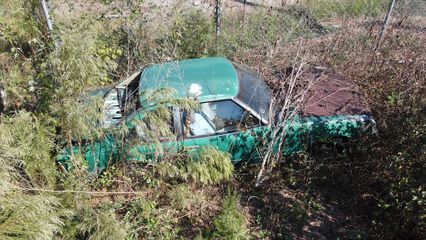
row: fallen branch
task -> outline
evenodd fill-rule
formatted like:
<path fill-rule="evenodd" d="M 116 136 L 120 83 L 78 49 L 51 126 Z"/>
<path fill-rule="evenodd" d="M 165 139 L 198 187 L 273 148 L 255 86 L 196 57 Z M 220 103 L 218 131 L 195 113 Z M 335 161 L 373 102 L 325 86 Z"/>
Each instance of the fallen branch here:
<path fill-rule="evenodd" d="M 71 193 L 84 194 L 95 195 L 138 195 L 143 194 L 142 192 L 126 191 L 114 191 L 110 192 L 108 191 L 104 192 L 94 191 L 89 191 L 69 190 L 52 190 L 48 189 L 32 188 L 14 187 L 14 189 L 16 189 L 24 191 L 32 191 L 39 192 L 56 193 L 60 194 Z"/>

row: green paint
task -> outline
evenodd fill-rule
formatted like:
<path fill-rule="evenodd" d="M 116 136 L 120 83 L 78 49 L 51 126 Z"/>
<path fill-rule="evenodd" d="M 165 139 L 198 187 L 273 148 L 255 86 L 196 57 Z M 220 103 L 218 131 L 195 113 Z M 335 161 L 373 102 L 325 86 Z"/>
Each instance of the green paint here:
<path fill-rule="evenodd" d="M 268 142 L 272 141 L 272 129 L 268 126 L 264 126 L 239 132 L 196 138 L 185 139 L 178 141 L 172 141 L 163 143 L 159 146 L 154 145 L 134 146 L 128 149 L 129 146 L 125 144 L 123 149 L 120 142 L 115 140 L 111 137 L 107 137 L 92 144 L 87 144 L 82 147 L 82 152 L 89 164 L 89 171 L 101 172 L 107 165 L 121 160 L 120 156 L 125 156 L 126 160 L 142 161 L 146 162 L 158 160 L 183 150 L 184 148 L 194 150 L 204 146 L 213 146 L 222 151 L 229 152 L 234 163 L 247 162 L 252 162 L 260 159 L 259 152 Z M 318 142 L 332 142 L 337 138 L 343 138 L 355 139 L 375 132 L 375 121 L 370 115 L 339 115 L 333 116 L 297 118 L 292 121 L 288 121 L 280 127 L 277 137 L 281 137 L 281 131 L 285 131 L 284 137 L 285 143 L 282 152 L 285 155 L 289 155 L 305 150 L 308 145 Z M 66 148 L 58 155 L 57 160 L 67 168 L 70 154 L 69 148 Z M 276 154 L 279 146 L 274 146 L 273 148 Z M 121 149 L 124 150 L 123 155 L 120 154 Z"/>
<path fill-rule="evenodd" d="M 139 86 L 143 95 L 143 90 L 149 89 L 168 88 L 174 88 L 179 97 L 193 96 L 189 92 L 191 85 L 195 84 L 200 87 L 201 93 L 197 100 L 204 102 L 216 100 L 230 99 L 236 96 L 238 92 L 238 83 L 237 74 L 231 62 L 224 58 L 216 57 L 214 58 L 205 58 L 176 61 L 160 64 L 155 64 L 145 68 L 141 76 Z M 144 102 L 143 98 L 140 102 Z"/>

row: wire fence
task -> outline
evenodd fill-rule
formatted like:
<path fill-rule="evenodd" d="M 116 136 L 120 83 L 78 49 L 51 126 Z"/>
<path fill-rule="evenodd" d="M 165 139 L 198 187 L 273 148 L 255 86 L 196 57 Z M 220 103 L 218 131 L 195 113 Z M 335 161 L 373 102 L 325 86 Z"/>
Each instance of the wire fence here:
<path fill-rule="evenodd" d="M 209 1 L 194 1 L 192 5 L 203 10 L 210 15 L 215 25 L 216 37 L 227 34 L 236 38 L 241 42 L 246 42 L 246 46 L 254 42 L 261 42 L 267 48 L 271 48 L 283 42 L 291 42 L 298 39 L 313 39 L 330 33 L 341 32 L 352 32 L 365 33 L 378 37 L 372 47 L 375 51 L 380 47 L 389 28 L 408 29 L 424 32 L 426 28 L 426 1 L 422 0 L 283 0 L 279 1 L 265 0 L 211 0 Z M 266 55 L 273 51 L 268 49 Z M 221 37 L 227 39 L 226 35 Z"/>
<path fill-rule="evenodd" d="M 189 0 L 147 0 L 143 1 L 137 0 L 120 1 L 106 0 L 95 0 L 77 3 L 69 0 L 56 0 L 52 6 L 54 20 L 60 21 L 87 14 L 95 15 L 96 19 L 108 22 L 113 28 L 119 26 L 124 27 L 129 39 L 129 53 L 134 52 L 137 58 L 143 55 L 144 59 L 135 61 L 130 70 L 147 62 L 155 62 L 179 58 L 192 58 L 215 54 L 242 59 L 249 55 L 262 61 L 280 56 L 282 48 L 301 40 L 317 40 L 340 33 L 366 35 L 375 37 L 371 44 L 371 49 L 379 48 L 388 31 L 393 28 L 424 32 L 426 28 L 426 0 L 420 0 Z M 144 51 L 155 52 L 151 58 L 151 53 L 139 54 Z M 188 51 L 192 54 L 178 54 Z M 197 11 L 201 15 L 193 15 Z M 211 51 L 216 46 L 216 51 Z"/>
<path fill-rule="evenodd" d="M 426 26 L 426 0 L 420 0 L 192 0 L 188 1 L 178 0 L 147 0 L 143 1 L 135 0 L 122 1 L 104 0 L 96 0 L 76 3 L 69 0 L 58 0 L 52 4 L 57 17 L 66 19 L 70 16 L 81 16 L 88 13 L 93 14 L 98 14 L 100 18 L 106 18 L 110 19 L 139 17 L 145 22 L 166 26 L 173 19 L 173 15 L 186 13 L 196 10 L 200 11 L 211 18 L 215 25 L 215 32 L 218 36 L 222 29 L 226 28 L 230 18 L 239 23 L 230 25 L 237 30 L 244 30 L 245 25 L 254 23 L 249 18 L 254 15 L 265 20 L 280 21 L 285 23 L 279 26 L 281 32 L 303 32 L 305 27 L 311 28 L 315 33 L 325 33 L 323 26 L 333 28 L 345 26 L 349 22 L 370 23 L 383 24 L 389 14 L 389 24 L 401 25 L 406 22 L 423 30 Z M 259 18 L 257 22 L 259 28 L 267 28 L 270 23 L 262 22 Z"/>
<path fill-rule="evenodd" d="M 203 5 L 196 3 L 201 1 L 194 1 L 194 6 L 199 6 L 203 7 L 215 5 L 220 2 L 224 9 L 242 10 L 245 6 L 246 10 L 254 8 L 282 9 L 296 6 L 308 8 L 319 18 L 350 17 L 377 17 L 387 12 L 391 3 L 394 0 L 218 0 L 202 1 Z M 395 0 L 395 13 L 400 16 L 426 16 L 426 1 L 422 0 Z"/>
<path fill-rule="evenodd" d="M 243 12 L 250 13 L 263 9 L 268 15 L 288 13 L 288 11 L 297 9 L 305 13 L 307 17 L 313 18 L 326 24 L 349 19 L 361 21 L 384 21 L 387 14 L 391 11 L 392 22 L 409 20 L 413 20 L 413 24 L 426 28 L 426 23 L 424 17 L 426 17 L 426 1 L 422 0 L 280 0 L 211 0 L 204 2 L 204 8 L 211 9 L 206 12 L 215 12 L 218 5 L 222 8 L 221 12 L 225 13 L 239 13 Z M 294 17 L 289 14 L 289 18 Z"/>

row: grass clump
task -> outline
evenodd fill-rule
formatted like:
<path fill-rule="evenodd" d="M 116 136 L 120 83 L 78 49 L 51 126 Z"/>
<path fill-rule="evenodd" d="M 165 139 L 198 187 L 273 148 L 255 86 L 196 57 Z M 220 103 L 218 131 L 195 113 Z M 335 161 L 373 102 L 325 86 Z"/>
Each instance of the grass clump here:
<path fill-rule="evenodd" d="M 307 5 L 313 12 L 316 17 L 321 18 L 344 17 L 362 17 L 360 16 L 375 17 L 381 13 L 385 12 L 389 1 L 379 0 L 308 0 Z"/>

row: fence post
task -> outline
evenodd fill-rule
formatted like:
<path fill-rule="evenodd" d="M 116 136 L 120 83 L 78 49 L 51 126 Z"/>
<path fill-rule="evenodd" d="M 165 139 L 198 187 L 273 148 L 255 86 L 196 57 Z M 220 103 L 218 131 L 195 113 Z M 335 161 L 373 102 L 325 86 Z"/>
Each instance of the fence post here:
<path fill-rule="evenodd" d="M 220 29 L 221 7 L 221 0 L 216 0 L 215 11 L 215 31 L 216 37 L 217 39 L 220 35 Z"/>
<path fill-rule="evenodd" d="M 42 7 L 43 12 L 47 25 L 49 31 L 50 33 L 53 29 L 53 25 L 51 20 L 49 16 L 48 9 L 47 5 L 45 0 L 40 0 L 40 3 Z"/>
<path fill-rule="evenodd" d="M 396 0 L 391 0 L 390 4 L 389 5 L 388 11 L 382 28 L 376 45 L 374 49 L 374 51 L 377 51 L 380 47 L 381 45 L 386 31 L 390 20 L 390 17 L 394 8 Z"/>
<path fill-rule="evenodd" d="M 0 82 L 0 115 L 6 108 L 6 97 L 2 82 Z"/>

